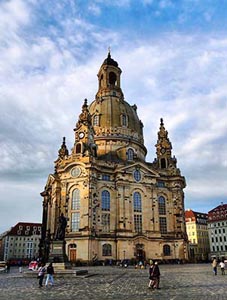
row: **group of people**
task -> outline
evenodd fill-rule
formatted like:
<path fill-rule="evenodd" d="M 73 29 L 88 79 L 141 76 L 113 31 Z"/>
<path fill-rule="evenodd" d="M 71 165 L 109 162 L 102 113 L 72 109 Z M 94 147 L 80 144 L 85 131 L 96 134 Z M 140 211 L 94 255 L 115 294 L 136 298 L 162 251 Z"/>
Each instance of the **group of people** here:
<path fill-rule="evenodd" d="M 45 285 L 47 288 L 49 281 L 52 286 L 54 283 L 53 274 L 54 276 L 54 268 L 51 262 L 46 269 L 46 267 L 44 263 L 41 263 L 41 265 L 38 270 L 38 274 L 37 278 L 39 279 L 39 286 L 40 288 L 43 287 L 43 282 L 45 275 L 46 274 L 47 274 L 46 278 Z"/>
<path fill-rule="evenodd" d="M 148 288 L 153 289 L 161 289 L 159 288 L 160 278 L 160 272 L 158 264 L 158 262 L 155 262 L 154 264 L 153 260 L 150 260 L 149 275 L 149 281 Z"/>
<path fill-rule="evenodd" d="M 213 271 L 214 275 L 217 275 L 217 271 L 218 263 L 217 259 L 213 259 L 212 264 Z M 219 264 L 219 265 L 221 269 L 221 274 L 224 275 L 225 275 L 225 263 L 223 259 Z"/>

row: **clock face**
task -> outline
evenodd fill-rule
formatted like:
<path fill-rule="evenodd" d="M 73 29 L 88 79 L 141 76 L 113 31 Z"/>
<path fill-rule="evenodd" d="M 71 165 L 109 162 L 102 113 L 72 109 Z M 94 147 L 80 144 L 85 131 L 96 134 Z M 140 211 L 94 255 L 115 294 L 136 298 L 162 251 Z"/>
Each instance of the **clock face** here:
<path fill-rule="evenodd" d="M 164 154 L 166 150 L 163 148 L 161 150 L 162 155 L 163 154 Z"/>
<path fill-rule="evenodd" d="M 78 177 L 81 173 L 81 169 L 78 167 L 76 167 L 71 170 L 71 175 L 74 177 Z"/>
<path fill-rule="evenodd" d="M 84 132 L 80 132 L 79 134 L 79 138 L 82 139 L 84 136 Z"/>

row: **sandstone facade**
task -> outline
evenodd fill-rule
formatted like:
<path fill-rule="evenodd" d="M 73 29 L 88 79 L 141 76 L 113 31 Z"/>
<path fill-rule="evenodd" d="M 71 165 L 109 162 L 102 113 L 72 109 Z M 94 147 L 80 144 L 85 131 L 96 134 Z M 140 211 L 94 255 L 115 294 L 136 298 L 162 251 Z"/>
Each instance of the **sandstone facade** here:
<path fill-rule="evenodd" d="M 184 215 L 184 196 L 185 180 L 177 166 L 177 160 L 172 154 L 172 146 L 161 118 L 156 145 L 156 157 L 153 162 L 146 162 L 147 149 L 144 145 L 143 132 L 143 125 L 138 117 L 136 104 L 132 106 L 125 101 L 120 82 L 121 70 L 109 53 L 100 68 L 98 75 L 98 91 L 94 100 L 89 106 L 85 98 L 82 110 L 75 127 L 75 141 L 73 149 L 69 154 L 64 137 L 58 158 L 55 162 L 55 173 L 49 175 L 45 189 L 41 194 L 43 198 L 43 226 L 41 250 L 45 252 L 55 237 L 59 214 L 63 213 L 67 218 L 68 222 L 65 239 L 66 245 L 66 253 L 70 261 L 90 261 L 110 259 L 114 260 L 131 259 L 141 260 L 156 259 L 162 260 L 187 259 L 187 239 Z"/>

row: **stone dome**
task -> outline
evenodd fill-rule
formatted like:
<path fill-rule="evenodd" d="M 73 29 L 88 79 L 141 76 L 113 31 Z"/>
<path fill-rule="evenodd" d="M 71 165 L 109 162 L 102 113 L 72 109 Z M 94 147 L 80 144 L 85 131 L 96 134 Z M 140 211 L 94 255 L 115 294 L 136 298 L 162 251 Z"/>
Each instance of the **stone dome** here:
<path fill-rule="evenodd" d="M 89 111 L 92 117 L 93 125 L 95 132 L 95 136 L 110 135 L 114 137 L 119 137 L 127 139 L 133 139 L 139 143 L 143 143 L 143 127 L 142 123 L 139 119 L 137 113 L 137 109 L 136 105 L 130 106 L 126 101 L 118 99 L 118 97 L 107 97 L 107 98 L 92 102 L 89 107 Z"/>
<path fill-rule="evenodd" d="M 144 160 L 147 151 L 144 145 L 143 134 L 143 125 L 139 118 L 138 118 L 136 105 L 131 105 L 125 101 L 120 85 L 120 80 L 121 70 L 118 66 L 118 63 L 112 59 L 109 53 L 107 58 L 101 66 L 98 74 L 99 84 L 99 88 L 94 101 L 90 104 L 89 109 L 94 130 L 94 138 L 96 143 L 99 144 L 99 148 L 103 148 L 102 153 L 105 154 L 110 151 L 117 151 L 117 149 L 129 148 L 130 147 L 135 151 L 140 159 Z"/>

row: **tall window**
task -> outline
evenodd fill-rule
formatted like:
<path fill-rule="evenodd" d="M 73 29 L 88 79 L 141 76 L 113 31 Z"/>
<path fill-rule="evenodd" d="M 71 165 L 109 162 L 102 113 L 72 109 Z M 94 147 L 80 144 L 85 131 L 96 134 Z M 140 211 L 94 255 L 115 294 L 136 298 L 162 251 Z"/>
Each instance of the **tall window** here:
<path fill-rule="evenodd" d="M 139 233 L 142 232 L 142 215 L 140 214 L 135 214 L 134 217 L 134 227 L 135 231 Z"/>
<path fill-rule="evenodd" d="M 102 255 L 105 256 L 111 256 L 112 254 L 112 246 L 109 244 L 104 244 L 102 247 Z"/>
<path fill-rule="evenodd" d="M 93 125 L 95 126 L 99 126 L 99 115 L 95 115 L 93 118 Z"/>
<path fill-rule="evenodd" d="M 71 226 L 71 231 L 79 231 L 80 217 L 80 213 L 78 212 L 74 212 L 72 213 Z"/>
<path fill-rule="evenodd" d="M 109 75 L 109 83 L 112 85 L 116 85 L 117 79 L 117 77 L 115 73 L 114 72 L 110 72 Z"/>
<path fill-rule="evenodd" d="M 166 209 L 165 198 L 162 196 L 161 195 L 158 199 L 158 204 L 159 214 L 161 215 L 165 215 L 166 213 Z"/>
<path fill-rule="evenodd" d="M 166 159 L 165 158 L 161 158 L 160 162 L 161 164 L 161 168 L 164 169 L 166 168 Z"/>
<path fill-rule="evenodd" d="M 105 232 L 109 232 L 110 228 L 110 213 L 103 213 L 101 216 L 102 231 L 103 230 Z"/>
<path fill-rule="evenodd" d="M 166 217 L 161 217 L 159 218 L 160 228 L 160 232 L 163 234 L 167 233 L 167 226 Z"/>
<path fill-rule="evenodd" d="M 102 190 L 101 199 L 101 207 L 103 211 L 110 211 L 110 195 L 109 191 L 105 190 L 103 192 Z"/>
<path fill-rule="evenodd" d="M 168 245 L 164 245 L 163 248 L 163 252 L 164 256 L 170 256 L 170 246 Z"/>
<path fill-rule="evenodd" d="M 73 192 L 72 197 L 72 210 L 79 210 L 80 208 L 80 191 L 77 189 L 76 188 Z"/>
<path fill-rule="evenodd" d="M 129 148 L 127 152 L 127 158 L 130 162 L 131 161 L 134 159 L 134 153 L 133 149 Z"/>
<path fill-rule="evenodd" d="M 81 144 L 79 142 L 76 146 L 76 151 L 77 155 L 79 153 L 81 153 Z"/>
<path fill-rule="evenodd" d="M 122 122 L 122 126 L 127 126 L 127 116 L 124 114 L 121 115 Z"/>
<path fill-rule="evenodd" d="M 134 208 L 134 212 L 142 212 L 141 196 L 139 192 L 135 192 L 133 195 L 133 202 Z"/>

